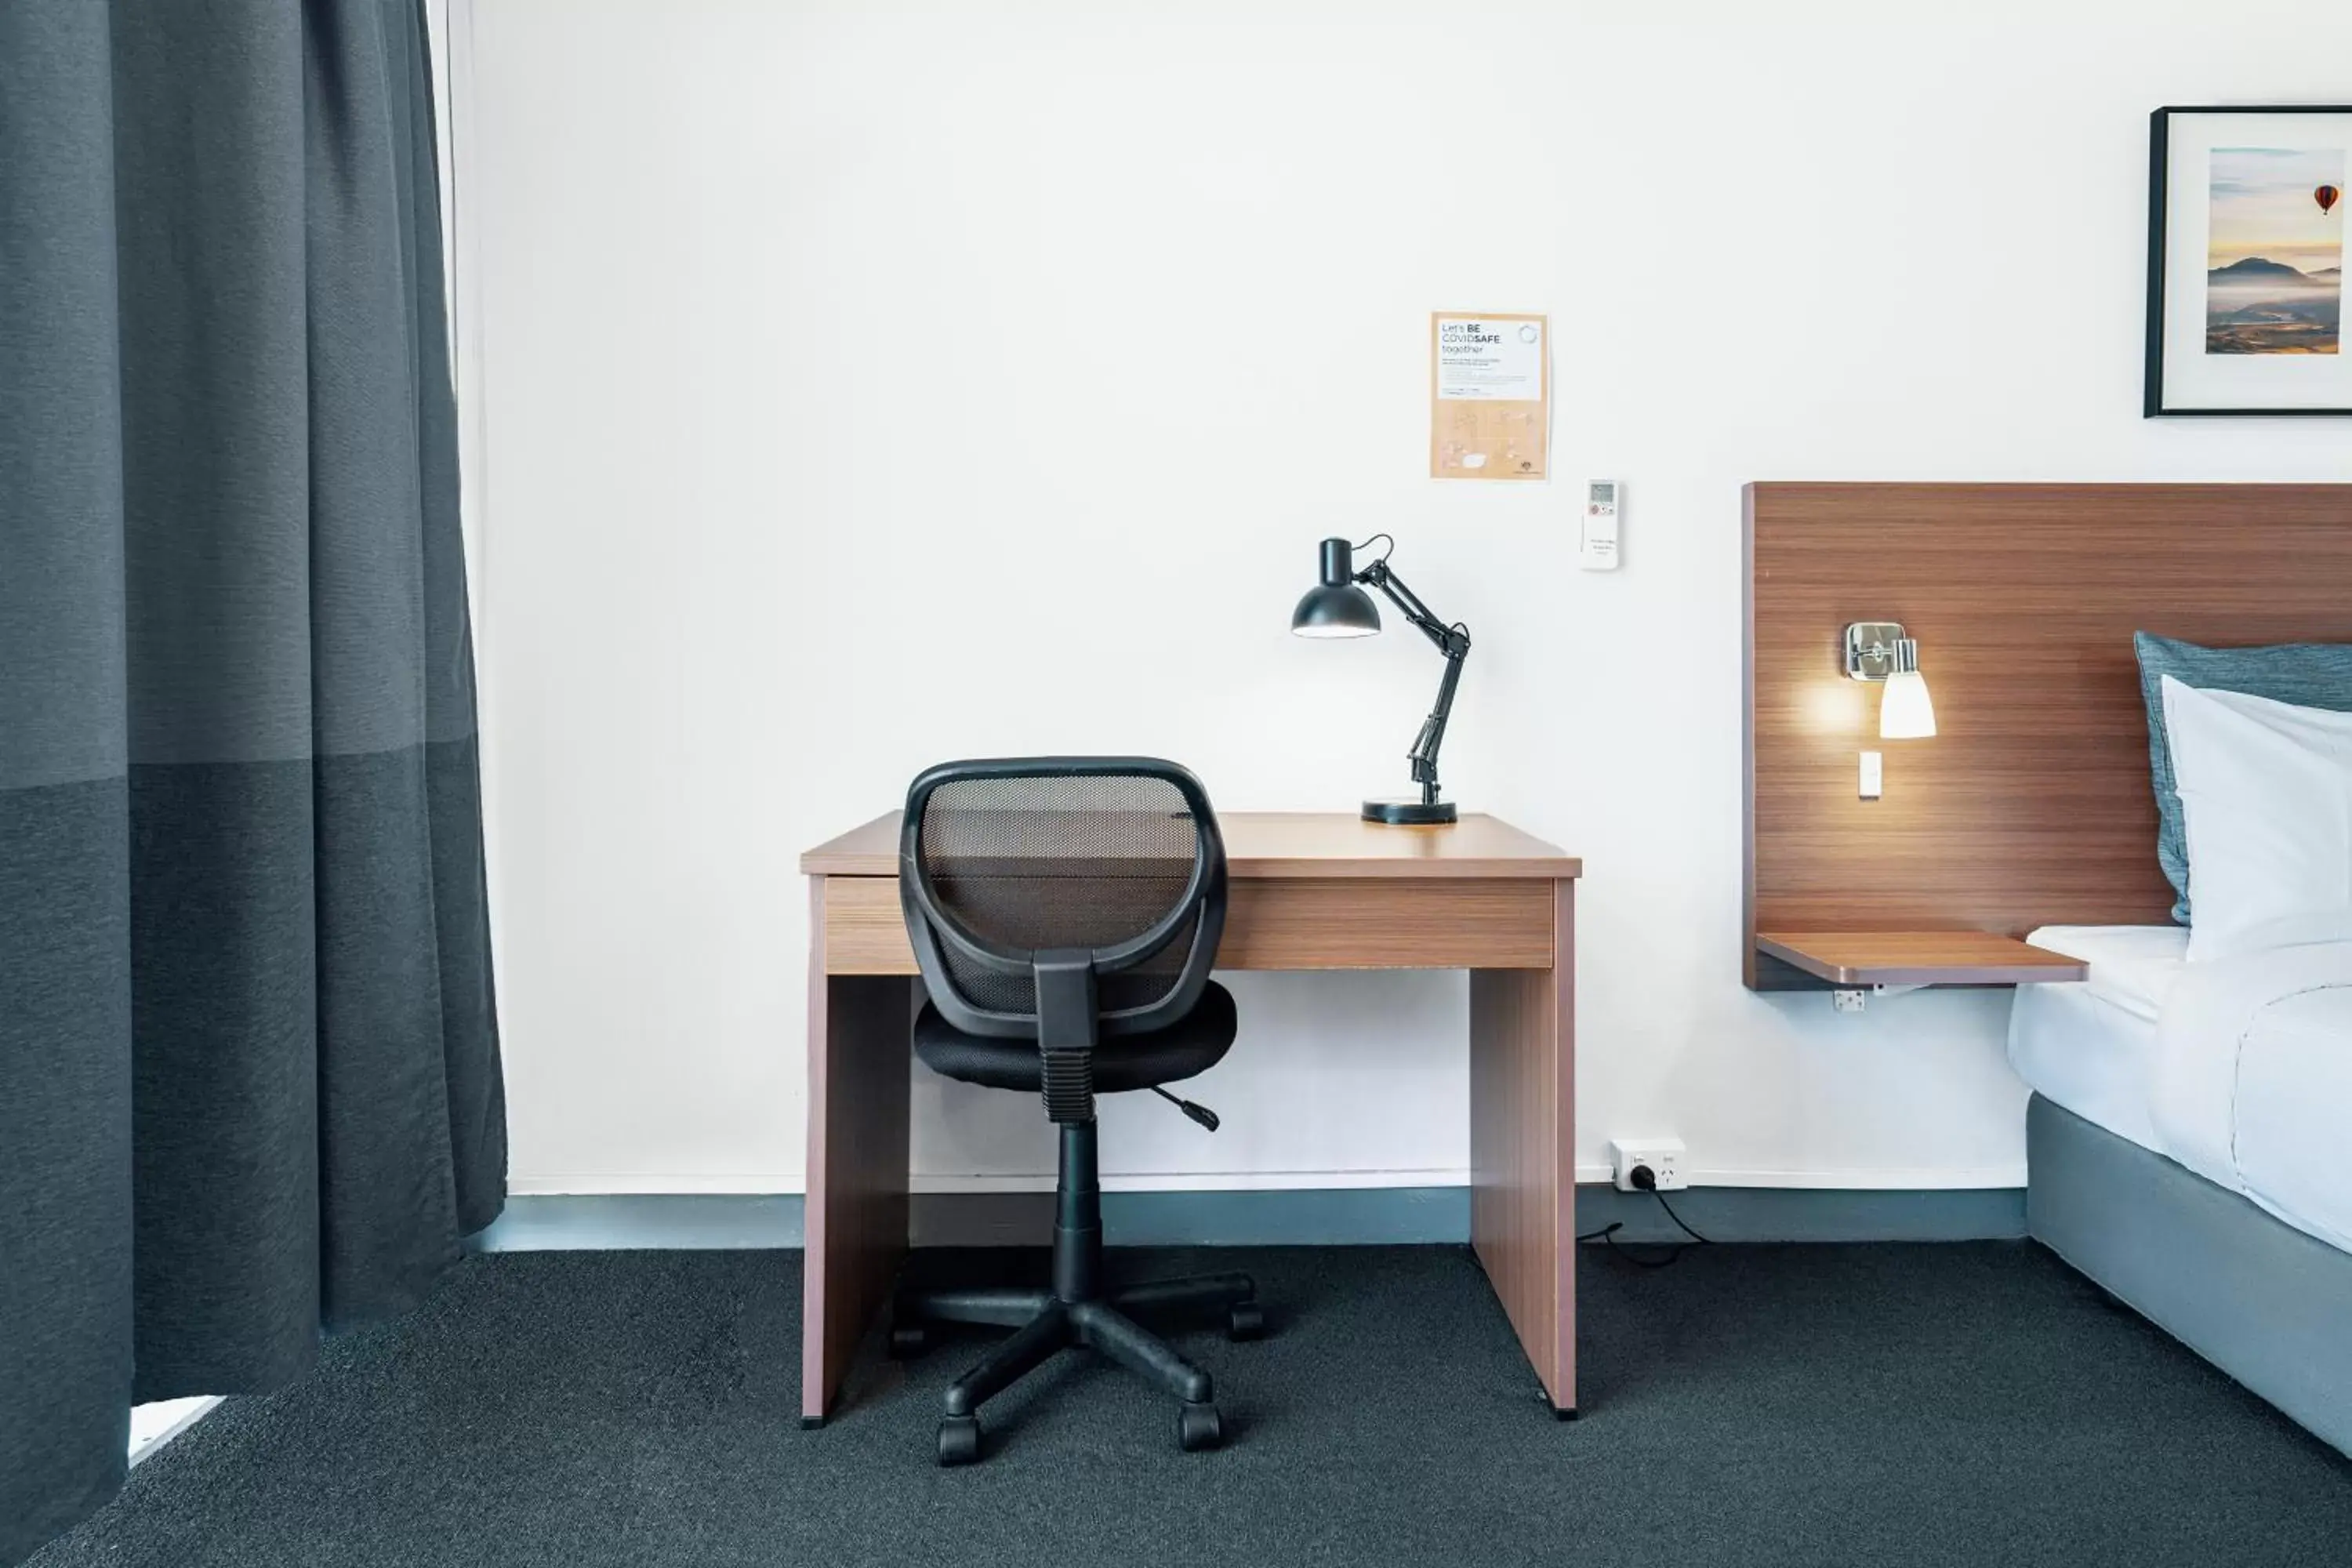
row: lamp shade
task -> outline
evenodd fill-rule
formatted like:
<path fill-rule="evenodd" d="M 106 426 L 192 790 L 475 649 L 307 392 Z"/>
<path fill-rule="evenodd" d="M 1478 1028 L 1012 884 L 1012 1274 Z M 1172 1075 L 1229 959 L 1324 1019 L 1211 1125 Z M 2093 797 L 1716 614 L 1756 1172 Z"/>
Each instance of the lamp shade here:
<path fill-rule="evenodd" d="M 1295 635 L 1312 637 L 1349 637 L 1377 634 L 1381 626 L 1375 602 L 1353 579 L 1351 546 L 1346 539 L 1326 539 L 1320 546 L 1319 583 L 1301 597 L 1294 612 L 1292 629 Z"/>
<path fill-rule="evenodd" d="M 1880 736 L 1885 739 L 1912 739 L 1935 737 L 1937 731 L 1936 718 L 1928 688 L 1923 677 L 1916 670 L 1893 674 L 1887 678 L 1883 689 L 1880 718 Z"/>
<path fill-rule="evenodd" d="M 1335 586 L 1318 584 L 1301 597 L 1294 613 L 1292 629 L 1297 636 L 1314 637 L 1349 637 L 1376 634 L 1381 629 L 1376 604 L 1363 589 L 1349 583 Z"/>
<path fill-rule="evenodd" d="M 1903 638 L 1895 642 L 1894 655 L 1895 668 L 1884 680 L 1880 711 L 1880 735 L 1882 739 L 1908 739 L 1931 738 L 1937 734 L 1936 716 L 1927 685 L 1917 668 L 1917 645 L 1914 639 Z"/>

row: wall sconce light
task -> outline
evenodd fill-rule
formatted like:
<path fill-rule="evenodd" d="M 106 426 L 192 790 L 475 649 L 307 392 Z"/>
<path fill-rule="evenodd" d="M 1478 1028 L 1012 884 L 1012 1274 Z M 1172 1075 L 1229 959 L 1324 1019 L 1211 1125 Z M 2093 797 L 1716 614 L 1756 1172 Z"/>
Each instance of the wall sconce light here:
<path fill-rule="evenodd" d="M 1846 674 L 1857 680 L 1883 683 L 1879 733 L 1883 739 L 1932 738 L 1937 731 L 1931 697 L 1918 667 L 1916 640 L 1908 637 L 1900 623 L 1857 623 L 1847 626 L 1844 641 Z"/>

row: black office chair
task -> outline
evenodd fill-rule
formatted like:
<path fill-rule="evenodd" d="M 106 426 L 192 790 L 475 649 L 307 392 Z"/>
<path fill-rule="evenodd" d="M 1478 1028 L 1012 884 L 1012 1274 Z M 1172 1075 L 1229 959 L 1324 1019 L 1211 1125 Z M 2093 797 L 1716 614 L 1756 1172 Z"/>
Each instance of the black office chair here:
<path fill-rule="evenodd" d="M 1231 1338 L 1254 1339 L 1264 1328 L 1252 1279 L 1237 1273 L 1108 1289 L 1104 1279 L 1094 1101 L 1096 1094 L 1153 1089 L 1213 1131 L 1216 1118 L 1160 1087 L 1205 1071 L 1227 1053 L 1237 1026 L 1232 996 L 1209 978 L 1223 926 L 1227 888 L 1225 855 L 1214 815 L 1198 780 L 1172 763 L 1139 758 L 1039 758 L 950 763 L 927 771 L 909 788 L 898 872 L 906 923 L 929 998 L 914 1025 L 915 1052 L 936 1072 L 967 1082 L 1039 1094 L 1061 1134 L 1051 1289 L 930 1289 L 902 1292 L 894 1315 L 893 1351 L 903 1355 L 921 1349 L 923 1321 L 1008 1325 L 1019 1331 L 949 1388 L 938 1439 L 941 1465 L 970 1463 L 981 1456 L 980 1405 L 1069 1345 L 1087 1345 L 1179 1397 L 1179 1445 L 1189 1450 L 1216 1447 L 1223 1436 L 1211 1376 L 1124 1314 L 1183 1309 L 1221 1314 Z"/>

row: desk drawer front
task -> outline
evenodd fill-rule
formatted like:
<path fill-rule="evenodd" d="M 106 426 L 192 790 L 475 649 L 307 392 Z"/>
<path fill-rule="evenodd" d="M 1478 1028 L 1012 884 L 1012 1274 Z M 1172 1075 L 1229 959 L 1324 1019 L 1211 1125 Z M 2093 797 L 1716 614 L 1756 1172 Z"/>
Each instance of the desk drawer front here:
<path fill-rule="evenodd" d="M 1234 881 L 1218 964 L 1220 969 L 1296 970 L 1379 968 L 1545 969 L 1551 966 L 1553 883 L 1544 879 L 1258 879 Z M 824 894 L 826 971 L 835 973 L 911 974 L 917 971 L 904 931 L 895 879 L 836 876 L 828 878 Z"/>
<path fill-rule="evenodd" d="M 1220 968 L 1273 970 L 1370 968 L 1548 969 L 1551 966 L 1553 883 L 1547 879 L 1276 879 L 1234 883 L 1219 962 Z"/>

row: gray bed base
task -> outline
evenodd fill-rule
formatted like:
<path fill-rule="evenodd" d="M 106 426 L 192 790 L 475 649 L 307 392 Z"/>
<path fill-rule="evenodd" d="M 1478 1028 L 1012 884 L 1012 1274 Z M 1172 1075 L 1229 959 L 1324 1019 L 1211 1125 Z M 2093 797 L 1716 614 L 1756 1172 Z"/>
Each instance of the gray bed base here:
<path fill-rule="evenodd" d="M 2352 1455 L 2352 1256 L 2294 1228 L 2242 1197 L 2036 1095 L 2028 1109 L 2027 1231 L 2069 1264 L 2337 1449 Z"/>

